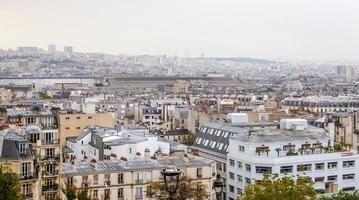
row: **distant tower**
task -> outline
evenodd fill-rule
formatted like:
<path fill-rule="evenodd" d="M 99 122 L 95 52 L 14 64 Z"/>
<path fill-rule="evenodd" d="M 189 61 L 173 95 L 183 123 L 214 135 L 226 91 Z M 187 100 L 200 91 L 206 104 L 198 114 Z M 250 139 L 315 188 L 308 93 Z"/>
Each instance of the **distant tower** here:
<path fill-rule="evenodd" d="M 49 44 L 48 47 L 48 52 L 52 54 L 55 54 L 56 52 L 56 45 L 52 44 Z"/>
<path fill-rule="evenodd" d="M 64 52 L 67 53 L 72 54 L 73 52 L 73 47 L 71 46 L 64 46 Z"/>
<path fill-rule="evenodd" d="M 354 77 L 354 70 L 352 66 L 337 66 L 336 69 L 336 75 L 340 77 L 344 78 L 348 81 L 352 80 Z"/>

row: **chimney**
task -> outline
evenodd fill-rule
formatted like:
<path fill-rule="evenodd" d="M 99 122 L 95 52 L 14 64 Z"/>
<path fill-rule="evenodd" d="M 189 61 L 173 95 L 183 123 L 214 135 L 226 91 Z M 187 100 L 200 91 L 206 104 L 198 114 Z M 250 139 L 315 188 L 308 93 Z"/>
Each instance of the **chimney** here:
<path fill-rule="evenodd" d="M 115 128 L 116 132 L 123 132 L 121 131 L 125 128 L 124 127 L 123 123 L 121 123 L 116 125 L 115 124 Z"/>
<path fill-rule="evenodd" d="M 144 158 L 146 159 L 150 159 L 150 149 L 146 148 L 144 154 Z"/>

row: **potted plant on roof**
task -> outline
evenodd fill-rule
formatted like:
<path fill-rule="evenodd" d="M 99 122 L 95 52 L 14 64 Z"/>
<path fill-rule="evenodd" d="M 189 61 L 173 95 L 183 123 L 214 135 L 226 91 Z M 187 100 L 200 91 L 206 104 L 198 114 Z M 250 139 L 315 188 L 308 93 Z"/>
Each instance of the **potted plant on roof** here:
<path fill-rule="evenodd" d="M 276 148 L 275 150 L 277 153 L 279 158 L 280 151 L 283 149 L 279 148 Z"/>
<path fill-rule="evenodd" d="M 302 148 L 298 148 L 298 152 L 299 151 L 302 156 L 303 154 L 304 149 Z"/>
<path fill-rule="evenodd" d="M 267 149 L 265 149 L 265 151 L 267 155 L 268 158 L 270 150 L 269 148 Z"/>
<path fill-rule="evenodd" d="M 258 155 L 259 157 L 261 153 L 261 150 L 258 148 L 257 147 L 255 151 Z"/>

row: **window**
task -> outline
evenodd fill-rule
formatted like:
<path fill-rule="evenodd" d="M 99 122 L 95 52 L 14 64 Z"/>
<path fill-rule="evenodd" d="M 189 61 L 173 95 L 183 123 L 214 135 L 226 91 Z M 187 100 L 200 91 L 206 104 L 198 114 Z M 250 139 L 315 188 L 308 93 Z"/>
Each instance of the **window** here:
<path fill-rule="evenodd" d="M 88 116 L 88 119 L 92 119 L 92 117 L 90 116 Z"/>
<path fill-rule="evenodd" d="M 136 183 L 141 183 L 142 181 L 142 173 L 136 173 L 136 178 L 135 179 Z"/>
<path fill-rule="evenodd" d="M 315 170 L 324 170 L 324 163 L 318 163 L 316 164 L 315 165 Z"/>
<path fill-rule="evenodd" d="M 355 189 L 354 185 L 353 187 L 343 187 L 342 191 L 354 191 Z"/>
<path fill-rule="evenodd" d="M 67 130 L 68 130 L 71 128 L 69 127 L 64 128 Z"/>
<path fill-rule="evenodd" d="M 234 186 L 233 185 L 229 185 L 229 192 L 234 193 Z"/>
<path fill-rule="evenodd" d="M 315 177 L 314 182 L 316 183 L 320 183 L 324 182 L 325 177 Z"/>
<path fill-rule="evenodd" d="M 251 165 L 247 164 L 245 164 L 246 170 L 246 171 L 251 172 Z"/>
<path fill-rule="evenodd" d="M 234 173 L 230 172 L 229 173 L 229 178 L 232 180 L 234 180 L 235 176 Z"/>
<path fill-rule="evenodd" d="M 249 178 L 245 178 L 246 185 L 247 184 L 251 184 L 251 179 Z"/>
<path fill-rule="evenodd" d="M 327 164 L 327 168 L 330 169 L 336 169 L 337 167 L 337 162 L 330 162 Z"/>
<path fill-rule="evenodd" d="M 245 147 L 240 145 L 239 146 L 239 150 L 240 152 L 244 152 L 245 151 Z"/>
<path fill-rule="evenodd" d="M 354 167 L 355 163 L 355 161 L 343 161 L 343 168 L 350 168 Z"/>
<path fill-rule="evenodd" d="M 217 170 L 222 171 L 222 163 L 221 162 L 217 162 L 216 165 Z"/>
<path fill-rule="evenodd" d="M 196 172 L 197 174 L 197 178 L 201 179 L 203 177 L 202 174 L 202 168 L 197 168 Z"/>
<path fill-rule="evenodd" d="M 353 180 L 355 176 L 354 174 L 344 174 L 343 176 L 343 180 Z"/>
<path fill-rule="evenodd" d="M 237 163 L 237 167 L 241 169 L 243 168 L 243 163 L 238 161 Z"/>
<path fill-rule="evenodd" d="M 123 188 L 118 188 L 118 198 L 124 198 L 123 192 Z"/>
<path fill-rule="evenodd" d="M 287 174 L 288 173 L 292 173 L 293 169 L 293 166 L 281 166 L 280 171 L 280 173 Z"/>
<path fill-rule="evenodd" d="M 110 174 L 105 174 L 104 179 L 105 179 L 105 183 L 103 184 L 107 185 L 110 185 Z"/>
<path fill-rule="evenodd" d="M 66 120 L 70 120 L 70 117 L 65 117 Z"/>
<path fill-rule="evenodd" d="M 235 166 L 235 161 L 231 159 L 229 160 L 230 162 L 230 166 L 234 166 L 233 167 Z"/>
<path fill-rule="evenodd" d="M 25 184 L 23 185 L 22 186 L 22 193 L 24 194 L 25 198 L 32 198 L 32 184 Z"/>
<path fill-rule="evenodd" d="M 97 198 L 98 196 L 98 190 L 93 190 L 93 197 Z"/>
<path fill-rule="evenodd" d="M 300 172 L 311 171 L 312 165 L 310 164 L 305 164 L 303 165 L 297 165 L 297 171 Z"/>
<path fill-rule="evenodd" d="M 242 195 L 242 189 L 241 188 L 237 188 L 237 195 Z"/>
<path fill-rule="evenodd" d="M 53 148 L 47 148 L 45 152 L 46 157 L 49 158 L 54 158 L 55 156 L 55 149 Z"/>
<path fill-rule="evenodd" d="M 118 176 L 118 184 L 123 184 L 124 182 L 124 177 L 123 173 L 119 173 Z"/>
<path fill-rule="evenodd" d="M 327 179 L 328 181 L 332 181 L 333 182 L 337 181 L 337 175 L 332 175 L 334 176 L 328 176 Z"/>
<path fill-rule="evenodd" d="M 137 198 L 142 198 L 142 187 L 136 187 L 136 191 L 135 196 Z"/>
<path fill-rule="evenodd" d="M 23 143 L 19 143 L 19 152 L 21 155 L 25 155 L 26 153 L 26 144 L 22 142 Z"/>
<path fill-rule="evenodd" d="M 81 117 L 79 116 L 77 116 L 76 119 L 81 119 Z"/>
<path fill-rule="evenodd" d="M 93 184 L 96 185 L 98 184 L 98 175 L 94 175 L 94 179 Z"/>
<path fill-rule="evenodd" d="M 78 130 L 82 129 L 80 127 L 76 127 L 77 131 Z"/>
<path fill-rule="evenodd" d="M 24 162 L 26 163 L 21 163 L 21 168 L 20 175 L 21 177 L 25 177 L 29 176 L 30 172 L 30 167 L 31 163 L 29 162 Z"/>
<path fill-rule="evenodd" d="M 243 182 L 243 177 L 241 175 L 237 175 L 237 181 L 239 182 Z"/>
<path fill-rule="evenodd" d="M 88 176 L 82 176 L 82 184 L 83 186 L 87 186 L 88 184 Z"/>
<path fill-rule="evenodd" d="M 272 167 L 266 167 L 260 166 L 256 166 L 256 173 L 271 173 L 272 171 Z"/>

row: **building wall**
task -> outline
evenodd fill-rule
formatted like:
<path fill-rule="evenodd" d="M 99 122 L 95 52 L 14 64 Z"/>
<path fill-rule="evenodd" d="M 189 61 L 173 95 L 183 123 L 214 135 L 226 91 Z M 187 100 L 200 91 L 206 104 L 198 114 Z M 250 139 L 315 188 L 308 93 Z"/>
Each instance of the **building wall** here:
<path fill-rule="evenodd" d="M 75 113 L 69 114 L 71 113 L 60 113 L 58 117 L 59 123 L 59 132 L 61 140 L 60 141 L 62 146 L 66 146 L 66 139 L 67 137 L 71 137 L 78 136 L 83 133 L 85 128 L 88 126 L 94 126 L 96 125 L 106 127 L 112 127 L 116 124 L 116 120 L 111 113 L 97 113 L 93 114 Z"/>
<path fill-rule="evenodd" d="M 106 188 L 110 190 L 110 200 L 117 200 L 122 198 L 118 198 L 118 189 L 123 188 L 124 195 L 123 199 L 130 200 L 135 200 L 140 198 L 136 198 L 136 188 L 142 188 L 142 200 L 148 200 L 152 199 L 146 196 L 148 187 L 153 182 L 163 181 L 160 171 L 162 169 L 148 169 L 141 171 L 130 171 L 130 170 L 122 172 L 111 172 L 107 173 L 100 172 L 96 175 L 99 177 L 96 185 L 94 179 L 95 174 L 91 174 L 87 175 L 89 186 L 88 184 L 89 191 L 92 197 L 93 197 L 95 190 L 98 194 L 97 197 L 101 199 L 101 196 L 103 199 Z M 202 168 L 202 177 L 197 177 L 197 167 L 191 166 L 183 169 L 183 174 L 192 178 L 196 181 L 200 182 L 208 187 L 206 189 L 210 196 L 208 200 L 213 200 L 215 195 L 214 193 L 212 184 L 215 178 L 215 174 L 214 170 L 215 168 L 214 164 L 207 166 L 198 166 L 198 168 Z M 83 187 L 82 183 L 83 179 L 83 175 L 74 175 L 73 178 L 74 185 L 79 188 Z M 124 178 L 124 183 L 118 183 L 118 173 L 122 173 Z M 105 175 L 110 174 L 110 185 L 105 186 Z M 62 181 L 63 184 L 66 184 L 68 176 L 63 176 Z M 137 177 L 141 177 L 138 180 Z"/>

